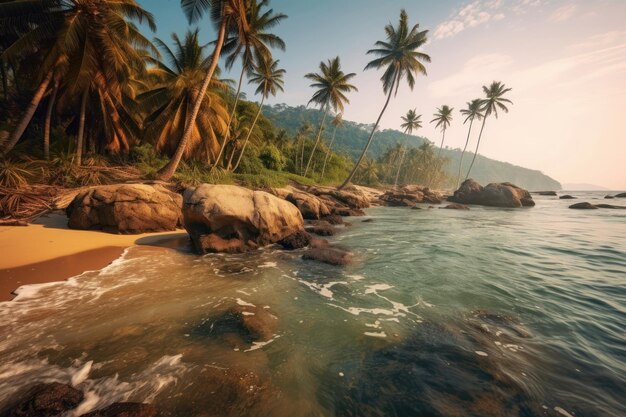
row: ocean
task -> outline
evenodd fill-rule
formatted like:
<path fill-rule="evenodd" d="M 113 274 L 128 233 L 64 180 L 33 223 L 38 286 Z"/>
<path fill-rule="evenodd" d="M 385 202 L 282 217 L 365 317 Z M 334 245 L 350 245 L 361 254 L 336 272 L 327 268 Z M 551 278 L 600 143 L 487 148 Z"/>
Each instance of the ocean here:
<path fill-rule="evenodd" d="M 602 192 L 576 192 L 577 201 L 535 195 L 536 207 L 520 209 L 472 207 L 470 211 L 381 207 L 367 209 L 367 217 L 352 217 L 331 241 L 356 253 L 353 265 L 336 267 L 301 259 L 302 251 L 289 252 L 270 247 L 247 254 L 197 256 L 187 248 L 132 247 L 104 270 L 87 272 L 63 282 L 21 287 L 16 300 L 0 304 L 0 410 L 33 383 L 56 381 L 73 384 L 87 393 L 84 402 L 69 415 L 77 415 L 120 401 L 152 402 L 163 416 L 626 416 L 626 210 L 570 210 L 567 206 L 578 201 L 624 204 L 624 200 L 604 200 Z M 252 337 L 230 312 L 235 307 L 263 317 L 269 336 L 262 340 Z"/>

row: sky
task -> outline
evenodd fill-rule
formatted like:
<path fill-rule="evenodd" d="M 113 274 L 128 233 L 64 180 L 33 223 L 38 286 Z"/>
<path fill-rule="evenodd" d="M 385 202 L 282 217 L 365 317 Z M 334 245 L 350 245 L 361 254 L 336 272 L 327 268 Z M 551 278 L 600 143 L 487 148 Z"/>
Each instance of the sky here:
<path fill-rule="evenodd" d="M 363 69 L 372 56 L 366 54 L 376 41 L 385 39 L 384 25 L 397 23 L 402 7 L 406 10 L 411 24 L 428 31 L 428 41 L 421 51 L 430 55 L 432 62 L 426 65 L 428 76 L 420 76 L 413 90 L 405 83 L 390 104 L 381 121 L 382 128 L 399 128 L 402 115 L 414 108 L 426 123 L 416 134 L 439 144 L 441 135 L 430 122 L 437 107 L 445 104 L 454 108 L 453 121 L 446 135 L 446 145 L 452 148 L 463 148 L 468 130 L 459 112 L 472 99 L 482 97 L 482 86 L 496 80 L 513 89 L 508 96 L 513 102 L 509 112 L 487 120 L 479 152 L 488 157 L 539 170 L 563 183 L 591 183 L 615 190 L 626 190 L 626 0 L 477 0 L 473 1 L 377 0 L 271 0 L 270 7 L 289 16 L 273 31 L 287 43 L 287 49 L 274 54 L 286 72 L 285 91 L 267 102 L 306 105 L 314 91 L 303 74 L 318 71 L 320 61 L 340 56 L 343 71 L 357 73 L 353 81 L 360 91 L 349 94 L 350 104 L 345 108 L 344 118 L 361 123 L 374 123 L 385 101 L 380 80 L 381 71 Z M 179 0 L 138 0 L 144 7 L 155 15 L 158 28 L 156 35 L 168 43 L 172 32 L 182 34 L 190 27 L 181 9 Z M 202 39 L 207 42 L 215 39 L 215 31 L 206 17 L 198 23 Z M 224 75 L 235 80 L 240 70 L 236 67 Z M 254 99 L 254 87 L 244 86 L 248 99 Z M 475 146 L 478 128 L 470 139 L 470 148 Z"/>

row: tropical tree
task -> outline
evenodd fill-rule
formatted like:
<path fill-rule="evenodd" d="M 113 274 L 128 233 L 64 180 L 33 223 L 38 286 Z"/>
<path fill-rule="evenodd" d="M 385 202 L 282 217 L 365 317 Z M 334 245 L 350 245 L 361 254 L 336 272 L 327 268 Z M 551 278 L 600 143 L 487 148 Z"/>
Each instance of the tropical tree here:
<path fill-rule="evenodd" d="M 397 94 L 401 82 L 405 77 L 410 88 L 412 90 L 415 84 L 415 76 L 419 73 L 426 75 L 426 69 L 422 62 L 430 62 L 430 56 L 417 50 L 426 43 L 428 30 L 419 31 L 419 25 L 415 25 L 409 29 L 407 12 L 403 9 L 400 14 L 400 18 L 397 27 L 389 24 L 385 27 L 386 41 L 377 41 L 374 48 L 366 53 L 378 56 L 366 65 L 365 69 L 385 69 L 381 80 L 383 84 L 383 91 L 387 94 L 387 98 L 375 124 L 372 129 L 367 142 L 359 158 L 347 178 L 338 188 L 343 189 L 352 179 L 368 150 L 376 130 L 392 96 Z"/>
<path fill-rule="evenodd" d="M 320 178 L 323 180 L 327 163 L 331 153 L 332 146 L 334 142 L 337 129 L 339 126 L 343 125 L 343 114 L 339 113 L 333 118 L 332 122 L 333 128 L 333 132 L 332 137 L 327 149 L 326 155 L 324 159 L 323 165 Z"/>
<path fill-rule="evenodd" d="M 448 127 L 449 127 L 452 120 L 452 114 L 453 108 L 446 105 L 444 105 L 437 109 L 437 111 L 434 115 L 434 119 L 430 121 L 432 123 L 436 122 L 436 128 L 440 128 L 442 132 L 442 139 L 438 154 L 440 158 L 443 147 L 445 139 L 445 134 Z"/>
<path fill-rule="evenodd" d="M 3 52 L 3 59 L 18 59 L 30 54 L 38 57 L 38 68 L 34 77 L 37 81 L 37 86 L 30 102 L 11 135 L 2 153 L 8 153 L 21 137 L 54 79 L 62 81 L 72 95 L 81 97 L 78 141 L 81 141 L 84 130 L 84 116 L 90 94 L 96 94 L 99 100 L 116 131 L 107 147 L 111 151 L 128 150 L 128 142 L 121 125 L 119 111 L 125 86 L 135 71 L 143 69 L 145 55 L 142 48 L 154 48 L 140 32 L 133 22 L 146 22 L 152 31 L 156 29 L 152 15 L 140 7 L 135 0 L 84 0 L 78 1 L 52 0 L 45 2 L 19 1 L 0 3 L 0 24 L 13 24 L 22 29 L 16 41 Z M 77 146 L 77 160 L 80 161 L 81 147 Z"/>
<path fill-rule="evenodd" d="M 339 57 L 338 56 L 325 62 L 321 62 L 319 66 L 321 73 L 308 73 L 304 77 L 314 82 L 310 86 L 317 89 L 308 104 L 313 103 L 320 106 L 320 110 L 324 112 L 313 148 L 311 152 L 303 176 L 307 175 L 310 165 L 320 140 L 325 121 L 331 108 L 336 112 L 343 112 L 345 104 L 349 104 L 349 100 L 345 94 L 354 91 L 359 90 L 349 82 L 357 74 L 353 73 L 346 74 L 342 71 Z"/>
<path fill-rule="evenodd" d="M 469 178 L 476 156 L 478 152 L 481 139 L 486 120 L 492 113 L 497 120 L 498 114 L 498 109 L 499 109 L 506 113 L 509 111 L 505 104 L 513 104 L 511 100 L 503 97 L 504 95 L 512 90 L 511 88 L 506 88 L 503 82 L 493 81 L 489 87 L 483 86 L 483 91 L 486 97 L 483 101 L 483 109 L 484 116 L 475 151 L 467 174 L 465 179 Z"/>
<path fill-rule="evenodd" d="M 139 95 L 138 99 L 147 113 L 144 138 L 155 145 L 156 150 L 171 157 L 176 151 L 192 112 L 192 107 L 197 95 L 197 86 L 203 81 L 210 58 L 206 53 L 207 45 L 200 45 L 198 29 L 187 32 L 183 41 L 175 34 L 171 35 L 174 46 L 174 51 L 159 39 L 154 39 L 168 62 L 155 60 L 155 67 L 150 70 L 150 75 L 154 80 L 154 85 L 145 92 Z M 219 93 L 228 89 L 225 84 L 214 77 L 203 95 L 199 111 L 182 157 L 187 159 L 193 156 L 214 162 L 220 147 L 219 138 L 225 135 L 228 116 L 226 104 Z"/>
<path fill-rule="evenodd" d="M 258 85 L 255 94 L 261 94 L 261 101 L 254 119 L 246 137 L 243 143 L 243 146 L 233 170 L 236 170 L 239 165 L 253 130 L 262 111 L 265 99 L 271 95 L 274 96 L 280 91 L 284 91 L 283 86 L 284 82 L 283 78 L 286 70 L 278 68 L 279 60 L 274 60 L 270 57 L 260 55 L 257 57 L 258 61 L 255 69 L 252 74 L 250 82 Z"/>
<path fill-rule="evenodd" d="M 268 32 L 288 16 L 281 13 L 275 14 L 272 8 L 266 11 L 262 10 L 269 5 L 269 0 L 248 1 L 246 5 L 246 12 L 247 26 L 226 40 L 224 46 L 224 52 L 229 54 L 226 60 L 226 68 L 230 70 L 240 56 L 242 66 L 232 109 L 228 121 L 229 128 L 235 114 L 245 73 L 251 75 L 255 68 L 255 56 L 257 61 L 261 59 L 271 61 L 272 55 L 270 48 L 277 48 L 285 52 L 286 47 L 284 42 L 279 36 Z M 216 164 L 219 163 L 225 147 L 229 140 L 230 129 L 227 129 L 227 133 L 222 143 Z"/>
<path fill-rule="evenodd" d="M 469 127 L 465 145 L 462 152 L 460 159 L 459 164 L 458 174 L 456 184 L 456 188 L 458 188 L 460 181 L 463 158 L 467 148 L 469 141 L 471 133 L 473 122 L 476 119 L 480 121 L 483 117 L 482 109 L 483 103 L 483 99 L 475 99 L 467 103 L 467 108 L 460 111 L 463 116 L 466 116 L 463 124 L 470 122 Z"/>
<path fill-rule="evenodd" d="M 169 180 L 176 170 L 186 150 L 194 129 L 198 115 L 204 99 L 204 95 L 214 75 L 227 34 L 244 32 L 247 27 L 246 0 L 181 0 L 181 6 L 191 24 L 197 21 L 209 10 L 212 22 L 218 26 L 218 33 L 213 52 L 201 86 L 196 97 L 194 97 L 192 110 L 186 123 L 183 134 L 174 154 L 168 163 L 159 170 L 158 178 L 162 180 Z"/>
<path fill-rule="evenodd" d="M 295 165 L 297 173 L 302 173 L 304 166 L 304 155 L 306 140 L 307 135 L 312 132 L 312 125 L 308 121 L 304 121 L 300 127 L 296 135 L 297 145 L 295 151 Z"/>
<path fill-rule="evenodd" d="M 413 131 L 418 129 L 422 127 L 421 116 L 416 114 L 416 110 L 412 109 L 407 112 L 406 116 L 402 116 L 401 118 L 403 122 L 400 126 L 404 129 L 404 133 L 411 135 Z M 403 164 L 406 152 L 406 149 L 403 145 L 401 155 L 396 174 L 394 183 L 394 187 L 397 186 L 400 173 L 402 165 Z"/>

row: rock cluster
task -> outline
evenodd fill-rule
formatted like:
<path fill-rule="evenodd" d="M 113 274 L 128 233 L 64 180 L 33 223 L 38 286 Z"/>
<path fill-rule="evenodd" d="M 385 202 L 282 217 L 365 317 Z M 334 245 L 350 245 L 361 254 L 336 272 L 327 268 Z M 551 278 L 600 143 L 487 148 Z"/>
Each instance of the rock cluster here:
<path fill-rule="evenodd" d="M 411 207 L 418 203 L 440 204 L 444 196 L 426 187 L 415 185 L 405 186 L 399 189 L 387 191 L 378 198 L 384 205 L 391 206 L 404 206 Z"/>
<path fill-rule="evenodd" d="M 175 230 L 181 223 L 181 213 L 182 197 L 160 185 L 136 184 L 122 184 L 120 185 L 108 185 L 92 187 L 76 195 L 67 208 L 66 213 L 69 219 L 68 224 L 71 229 L 92 230 L 100 230 L 111 233 L 132 234 Z"/>
<path fill-rule="evenodd" d="M 607 209 L 626 209 L 626 206 L 620 206 L 605 204 L 600 204 L 594 205 L 588 202 L 580 202 L 582 203 L 577 203 L 569 206 L 570 209 L 598 209 L 602 208 Z"/>
<path fill-rule="evenodd" d="M 530 193 L 526 190 L 507 182 L 503 183 L 491 183 L 484 187 L 471 178 L 462 183 L 459 189 L 455 191 L 453 196 L 449 197 L 447 201 L 463 204 L 472 204 L 497 207 L 506 207 L 510 208 L 527 207 L 531 207 L 535 205 Z"/>

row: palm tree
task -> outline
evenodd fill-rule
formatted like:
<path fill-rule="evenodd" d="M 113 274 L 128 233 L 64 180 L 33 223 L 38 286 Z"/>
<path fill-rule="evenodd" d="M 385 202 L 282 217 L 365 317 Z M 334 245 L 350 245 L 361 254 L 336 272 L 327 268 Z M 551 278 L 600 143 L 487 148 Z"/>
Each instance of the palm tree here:
<path fill-rule="evenodd" d="M 436 122 L 436 128 L 440 128 L 442 131 L 442 139 L 438 155 L 440 158 L 445 138 L 445 134 L 448 127 L 449 127 L 452 120 L 452 114 L 453 108 L 446 105 L 439 107 L 434 115 L 434 119 L 430 123 Z"/>
<path fill-rule="evenodd" d="M 285 51 L 286 47 L 284 41 L 276 35 L 268 32 L 268 30 L 278 25 L 283 20 L 288 16 L 281 13 L 275 15 L 273 9 L 265 11 L 261 10 L 269 4 L 269 0 L 249 1 L 246 8 L 247 27 L 243 30 L 226 40 L 224 46 L 224 52 L 229 53 L 226 62 L 226 68 L 230 70 L 240 55 L 242 65 L 232 110 L 229 116 L 228 123 L 229 128 L 237 108 L 243 79 L 245 73 L 252 74 L 254 67 L 255 55 L 259 59 L 271 60 L 272 56 L 270 47 Z M 227 129 L 227 134 L 223 140 L 216 164 L 219 162 L 225 147 L 229 140 L 230 129 Z"/>
<path fill-rule="evenodd" d="M 333 132 L 331 140 L 328 146 L 321 173 L 321 179 L 323 180 L 325 172 L 326 165 L 331 153 L 332 146 L 334 142 L 337 129 L 339 126 L 343 125 L 343 114 L 339 113 L 333 118 L 332 122 L 333 128 Z"/>
<path fill-rule="evenodd" d="M 254 94 L 261 94 L 261 101 L 257 112 L 243 144 L 243 146 L 233 170 L 237 169 L 243 155 L 255 125 L 261 113 L 265 99 L 271 95 L 274 96 L 280 91 L 284 91 L 283 86 L 284 83 L 283 78 L 286 70 L 278 68 L 279 60 L 273 60 L 264 56 L 258 56 L 258 62 L 249 82 L 259 84 Z"/>
<path fill-rule="evenodd" d="M 306 136 L 312 131 L 312 126 L 308 121 L 304 121 L 300 127 L 296 135 L 297 143 L 295 151 L 295 160 L 296 172 L 302 173 L 304 166 L 304 153 L 306 140 Z"/>
<path fill-rule="evenodd" d="M 348 82 L 357 74 L 353 73 L 346 74 L 342 71 L 339 56 L 320 63 L 320 73 L 308 73 L 304 77 L 314 82 L 310 86 L 317 89 L 308 104 L 314 103 L 320 106 L 320 110 L 324 112 L 313 148 L 311 152 L 303 176 L 307 175 L 310 165 L 320 140 L 323 127 L 327 116 L 331 108 L 336 112 L 343 112 L 345 104 L 349 104 L 349 100 L 345 94 L 354 91 L 359 91 L 356 87 Z"/>
<path fill-rule="evenodd" d="M 210 59 L 206 52 L 207 45 L 200 45 L 198 29 L 194 31 L 188 31 L 183 41 L 175 34 L 171 35 L 175 49 L 171 49 L 161 40 L 157 38 L 155 42 L 160 48 L 168 63 L 155 60 L 155 67 L 150 70 L 150 75 L 154 80 L 154 85 L 138 97 L 148 114 L 145 120 L 146 125 L 144 138 L 155 145 L 156 150 L 170 156 L 174 155 L 186 127 L 186 122 L 191 117 L 192 105 L 198 93 L 196 89 L 203 79 Z M 205 160 L 214 161 L 220 146 L 218 138 L 225 135 L 228 113 L 226 104 L 219 94 L 228 88 L 214 76 L 201 101 L 200 111 L 194 123 L 183 157 L 188 158 L 195 156 Z"/>
<path fill-rule="evenodd" d="M 401 118 L 403 122 L 400 126 L 404 129 L 404 133 L 410 135 L 416 130 L 422 127 L 421 116 L 416 114 L 416 110 L 412 109 L 407 112 L 406 116 L 402 116 Z M 394 187 L 397 187 L 399 176 L 406 152 L 406 149 L 403 145 L 400 161 L 397 170 L 394 183 Z"/>
<path fill-rule="evenodd" d="M 11 150 L 20 138 L 28 125 L 53 79 L 61 79 L 73 94 L 84 98 L 85 90 L 94 90 L 102 100 L 112 121 L 119 117 L 118 109 L 125 84 L 134 71 L 142 68 L 144 64 L 143 48 L 153 48 L 152 44 L 141 34 L 133 22 L 147 22 L 151 30 L 156 29 L 152 15 L 140 7 L 135 0 L 86 0 L 78 1 L 53 0 L 46 2 L 4 2 L 0 4 L 0 23 L 8 21 L 21 25 L 27 22 L 25 33 L 3 52 L 3 58 L 14 58 L 27 53 L 39 57 L 39 70 L 35 77 L 38 81 L 37 88 L 25 112 L 13 131 L 3 152 L 5 154 Z M 124 151 L 128 148 L 124 142 Z"/>
<path fill-rule="evenodd" d="M 467 103 L 467 109 L 463 109 L 460 111 L 462 115 L 466 117 L 463 123 L 464 124 L 468 121 L 470 121 L 466 142 L 464 147 L 460 158 L 459 167 L 456 185 L 456 188 L 458 188 L 460 180 L 463 158 L 467 148 L 469 141 L 471 133 L 473 122 L 476 119 L 480 121 L 483 117 L 482 111 L 483 101 L 482 99 L 475 99 Z"/>
<path fill-rule="evenodd" d="M 192 110 L 186 123 L 184 131 L 175 153 L 167 164 L 158 171 L 157 177 L 162 180 L 170 180 L 177 168 L 190 140 L 201 107 L 204 100 L 204 95 L 214 75 L 227 33 L 235 32 L 240 34 L 248 26 L 246 13 L 245 0 L 181 0 L 181 5 L 190 23 L 194 23 L 202 17 L 203 13 L 209 9 L 212 21 L 219 26 L 217 39 L 214 48 L 204 79 L 196 97 L 194 98 Z"/>
<path fill-rule="evenodd" d="M 385 27 L 387 41 L 379 41 L 375 43 L 376 48 L 369 50 L 367 54 L 373 54 L 379 57 L 367 64 L 366 69 L 374 68 L 378 69 L 385 68 L 385 72 L 381 78 L 383 85 L 383 91 L 387 94 L 387 98 L 378 118 L 373 127 L 365 147 L 352 170 L 346 179 L 337 189 L 342 189 L 351 181 L 359 166 L 365 156 L 373 138 L 373 136 L 388 105 L 392 95 L 396 95 L 402 79 L 406 77 L 409 88 L 413 89 L 415 82 L 415 76 L 419 73 L 426 75 L 426 69 L 422 62 L 430 62 L 430 56 L 417 50 L 426 43 L 428 30 L 419 31 L 419 25 L 415 25 L 409 31 L 408 17 L 404 8 L 400 14 L 399 22 L 397 28 L 390 24 Z"/>
<path fill-rule="evenodd" d="M 475 153 L 474 154 L 467 174 L 465 179 L 469 178 L 479 147 L 486 120 L 492 113 L 497 120 L 498 116 L 498 109 L 502 110 L 503 112 L 508 113 L 509 110 L 504 103 L 513 104 L 511 100 L 503 97 L 504 95 L 512 90 L 511 88 L 506 88 L 503 82 L 493 81 L 489 87 L 483 86 L 483 91 L 487 98 L 483 100 L 483 105 L 482 109 L 484 113 L 483 123 L 480 130 Z"/>

